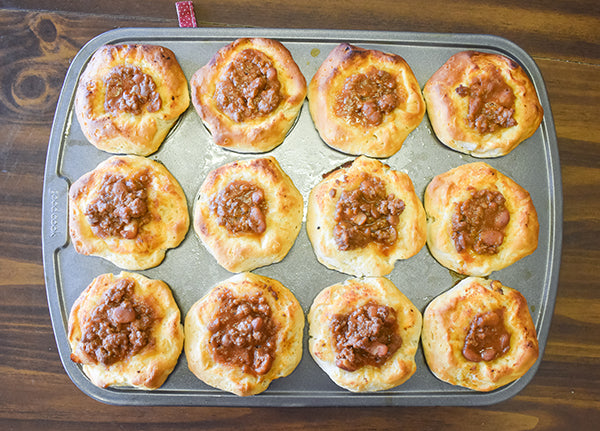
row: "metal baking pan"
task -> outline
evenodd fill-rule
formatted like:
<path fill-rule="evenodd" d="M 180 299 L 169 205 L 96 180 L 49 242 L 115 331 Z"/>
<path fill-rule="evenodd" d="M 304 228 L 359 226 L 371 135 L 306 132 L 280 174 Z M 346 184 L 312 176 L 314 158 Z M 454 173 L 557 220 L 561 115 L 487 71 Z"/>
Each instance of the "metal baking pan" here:
<path fill-rule="evenodd" d="M 74 58 L 66 76 L 57 107 L 49 143 L 44 181 L 42 235 L 45 278 L 50 312 L 61 360 L 72 381 L 87 395 L 105 403 L 123 405 L 295 406 L 475 405 L 492 404 L 512 397 L 530 382 L 541 360 L 548 334 L 557 290 L 562 228 L 562 195 L 557 141 L 547 93 L 539 70 L 529 55 L 506 39 L 485 35 L 313 30 L 255 29 L 135 29 L 112 30 L 91 40 Z M 538 249 L 531 255 L 503 270 L 493 273 L 491 277 L 522 292 L 529 304 L 540 342 L 540 358 L 524 377 L 493 392 L 481 393 L 440 382 L 427 368 L 421 349 L 417 352 L 417 371 L 409 381 L 397 388 L 375 393 L 351 393 L 335 385 L 310 357 L 305 338 L 303 358 L 291 376 L 274 381 L 266 392 L 250 397 L 240 397 L 206 386 L 188 370 L 184 352 L 166 383 L 159 389 L 151 392 L 130 388 L 98 388 L 91 384 L 78 365 L 71 362 L 67 334 L 67 320 L 72 304 L 94 277 L 107 272 L 117 273 L 121 270 L 106 260 L 76 254 L 68 234 L 68 186 L 110 156 L 87 143 L 73 114 L 73 100 L 78 77 L 95 50 L 104 44 L 133 43 L 160 44 L 174 51 L 188 79 L 222 47 L 240 37 L 265 37 L 279 40 L 290 50 L 308 82 L 331 50 L 341 42 L 399 54 L 410 64 L 421 86 L 454 53 L 469 49 L 499 53 L 517 60 L 532 78 L 545 112 L 541 126 L 534 135 L 506 156 L 485 161 L 515 180 L 530 192 L 539 216 L 540 232 Z M 215 145 L 191 105 L 167 137 L 159 151 L 149 157 L 163 163 L 182 185 L 191 209 L 200 186 L 209 170 L 233 160 L 254 157 L 227 151 Z M 219 266 L 190 229 L 182 245 L 167 252 L 165 260 L 158 267 L 140 272 L 149 277 L 164 280 L 171 288 L 184 316 L 195 301 L 231 274 Z M 352 158 L 329 148 L 323 142 L 313 126 L 306 100 L 298 119 L 282 145 L 267 154 L 275 156 L 307 200 L 308 193 L 322 175 Z M 419 127 L 408 137 L 400 151 L 385 162 L 410 175 L 421 200 L 426 186 L 436 174 L 478 159 L 449 150 L 437 140 L 426 116 Z M 304 226 L 291 251 L 282 262 L 255 270 L 259 274 L 277 279 L 294 292 L 306 313 L 319 290 L 351 277 L 326 268 L 316 261 Z M 436 262 L 425 246 L 416 256 L 398 263 L 389 277 L 422 312 L 431 300 L 454 285 L 457 277 Z"/>

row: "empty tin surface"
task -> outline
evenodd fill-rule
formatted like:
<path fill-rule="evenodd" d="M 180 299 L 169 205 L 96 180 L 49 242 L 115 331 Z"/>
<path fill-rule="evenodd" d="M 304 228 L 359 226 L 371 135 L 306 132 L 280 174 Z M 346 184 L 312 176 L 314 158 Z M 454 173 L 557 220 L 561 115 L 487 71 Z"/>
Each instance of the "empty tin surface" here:
<path fill-rule="evenodd" d="M 42 234 L 44 267 L 49 307 L 60 356 L 70 378 L 88 396 L 110 404 L 133 405 L 290 406 L 481 405 L 502 401 L 516 394 L 530 382 L 541 360 L 549 330 L 557 290 L 562 230 L 562 194 L 556 135 L 547 93 L 540 73 L 532 58 L 510 41 L 495 36 L 386 32 L 265 29 L 136 29 L 112 30 L 91 40 L 72 61 L 59 100 L 50 137 L 44 181 Z M 174 371 L 160 389 L 150 392 L 129 388 L 96 388 L 86 377 L 79 366 L 71 361 L 67 335 L 67 322 L 70 309 L 78 296 L 96 276 L 107 272 L 118 273 L 122 271 L 106 260 L 77 254 L 70 241 L 68 231 L 68 187 L 78 178 L 111 156 L 88 143 L 74 117 L 73 102 L 78 78 L 93 53 L 103 44 L 140 43 L 163 45 L 174 52 L 188 80 L 221 48 L 239 37 L 265 37 L 279 40 L 289 49 L 308 82 L 331 50 L 341 42 L 397 54 L 407 60 L 422 88 L 433 73 L 454 53 L 469 49 L 503 54 L 517 61 L 531 77 L 545 112 L 543 122 L 535 134 L 506 156 L 484 161 L 513 179 L 530 192 L 539 217 L 540 231 L 538 248 L 533 254 L 490 276 L 520 291 L 527 299 L 539 338 L 540 358 L 524 377 L 494 392 L 480 393 L 441 382 L 428 370 L 421 348 L 416 352 L 417 371 L 405 384 L 389 390 L 373 393 L 351 393 L 335 385 L 310 357 L 307 345 L 308 326 L 305 330 L 303 359 L 291 376 L 274 381 L 266 392 L 250 397 L 240 397 L 210 387 L 199 380 L 190 372 L 183 352 Z M 198 189 L 209 171 L 231 161 L 271 155 L 275 157 L 303 195 L 306 204 L 309 192 L 321 179 L 323 174 L 354 158 L 331 149 L 321 140 L 313 124 L 305 101 L 297 122 L 281 145 L 265 154 L 240 154 L 217 147 L 191 105 L 171 131 L 157 153 L 148 157 L 164 164 L 180 183 L 187 197 L 190 215 Z M 191 228 L 179 248 L 169 250 L 161 265 L 139 273 L 164 281 L 171 287 L 183 318 L 192 305 L 214 286 L 233 275 L 217 264 Z M 421 124 L 409 135 L 400 151 L 384 162 L 409 175 L 421 200 L 427 185 L 434 176 L 460 165 L 480 160 L 451 150 L 437 140 L 426 115 Z M 280 281 L 293 292 L 306 314 L 314 298 L 322 289 L 352 277 L 326 268 L 315 259 L 304 225 L 292 249 L 283 261 L 254 271 Z M 434 260 L 426 246 L 416 256 L 396 263 L 395 269 L 388 277 L 422 312 L 431 300 L 454 285 L 459 278 Z"/>

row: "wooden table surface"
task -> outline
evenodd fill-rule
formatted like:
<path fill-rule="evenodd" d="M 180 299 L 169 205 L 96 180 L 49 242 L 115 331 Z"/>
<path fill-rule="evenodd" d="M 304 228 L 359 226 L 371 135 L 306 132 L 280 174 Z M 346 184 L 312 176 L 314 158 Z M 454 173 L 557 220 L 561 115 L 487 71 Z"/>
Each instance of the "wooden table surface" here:
<path fill-rule="evenodd" d="M 524 390 L 508 401 L 485 407 L 297 408 L 117 407 L 96 402 L 76 388 L 62 368 L 52 330 L 45 293 L 41 239 L 42 184 L 48 139 L 58 97 L 69 62 L 90 38 L 117 27 L 177 27 L 174 1 L 138 1 L 0 0 L 0 429 L 96 430 L 113 429 L 338 429 L 517 429 L 592 429 L 600 418 L 600 288 L 598 278 L 600 255 L 600 4 L 595 0 L 510 0 L 414 1 L 354 0 L 254 1 L 246 0 L 194 1 L 199 26 L 243 26 L 289 28 L 317 28 L 495 34 L 511 40 L 527 51 L 537 62 L 547 86 L 558 138 L 564 197 L 563 248 L 557 300 L 546 350 L 537 374 Z"/>

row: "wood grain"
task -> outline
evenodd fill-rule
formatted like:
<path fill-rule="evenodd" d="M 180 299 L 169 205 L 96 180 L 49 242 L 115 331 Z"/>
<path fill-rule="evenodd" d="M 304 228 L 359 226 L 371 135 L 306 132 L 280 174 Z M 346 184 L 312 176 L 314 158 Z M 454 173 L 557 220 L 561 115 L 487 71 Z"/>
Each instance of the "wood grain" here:
<path fill-rule="evenodd" d="M 0 245 L 0 429 L 104 430 L 108 428 L 153 430 L 178 429 L 339 429 L 438 429 L 591 430 L 600 418 L 600 284 L 597 277 L 600 264 L 600 103 L 600 9 L 597 1 L 474 1 L 356 1 L 252 2 L 247 0 L 195 1 L 196 15 L 200 26 L 240 26 L 477 33 L 494 34 L 512 40 L 532 55 L 542 72 L 550 99 L 558 138 L 564 198 L 563 250 L 558 295 L 545 354 L 534 380 L 518 396 L 493 406 L 475 407 L 250 409 L 246 408 L 122 407 L 108 406 L 90 399 L 71 383 L 60 362 L 48 313 L 41 256 L 42 183 L 48 139 L 58 97 L 70 61 L 87 41 L 105 31 L 120 27 L 176 27 L 174 1 L 128 2 L 113 0 L 76 2 L 65 0 L 3 0 L 0 6 Z"/>

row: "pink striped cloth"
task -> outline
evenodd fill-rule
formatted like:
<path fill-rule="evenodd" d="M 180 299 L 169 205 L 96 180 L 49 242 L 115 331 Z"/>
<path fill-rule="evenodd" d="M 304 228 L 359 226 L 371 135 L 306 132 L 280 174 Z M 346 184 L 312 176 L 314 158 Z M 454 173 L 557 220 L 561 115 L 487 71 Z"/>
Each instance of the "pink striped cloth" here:
<path fill-rule="evenodd" d="M 196 20 L 192 1 L 181 1 L 175 3 L 180 27 L 197 27 L 197 23 Z"/>

